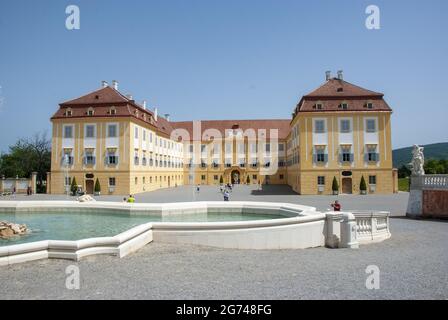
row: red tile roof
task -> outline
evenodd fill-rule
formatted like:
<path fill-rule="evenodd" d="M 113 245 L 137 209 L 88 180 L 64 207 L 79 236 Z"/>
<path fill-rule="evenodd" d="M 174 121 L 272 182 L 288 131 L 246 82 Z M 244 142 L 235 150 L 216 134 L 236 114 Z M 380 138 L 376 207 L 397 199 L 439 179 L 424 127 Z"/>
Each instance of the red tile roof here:
<path fill-rule="evenodd" d="M 332 78 L 327 81 L 317 89 L 303 96 L 297 106 L 294 113 L 295 115 L 299 112 L 314 112 L 337 111 L 345 112 L 358 111 L 392 111 L 392 110 L 383 98 L 383 93 L 371 91 L 337 78 Z M 347 109 L 342 108 L 342 103 L 347 103 Z M 317 109 L 317 104 L 321 104 L 322 109 Z M 372 104 L 372 108 L 367 107 L 368 102 Z"/>
<path fill-rule="evenodd" d="M 208 120 L 200 121 L 201 127 L 201 135 L 203 135 L 206 130 L 209 130 L 211 136 L 213 136 L 212 129 L 216 129 L 221 133 L 222 137 L 225 137 L 226 130 L 238 129 L 244 132 L 249 129 L 254 129 L 257 135 L 259 129 L 265 129 L 268 140 L 270 137 L 270 129 L 278 129 L 278 139 L 286 139 L 289 133 L 290 127 L 289 127 L 291 119 L 279 119 L 277 120 Z M 174 129 L 183 129 L 187 130 L 190 136 L 190 139 L 193 138 L 193 121 L 185 121 L 181 122 L 171 122 Z"/>

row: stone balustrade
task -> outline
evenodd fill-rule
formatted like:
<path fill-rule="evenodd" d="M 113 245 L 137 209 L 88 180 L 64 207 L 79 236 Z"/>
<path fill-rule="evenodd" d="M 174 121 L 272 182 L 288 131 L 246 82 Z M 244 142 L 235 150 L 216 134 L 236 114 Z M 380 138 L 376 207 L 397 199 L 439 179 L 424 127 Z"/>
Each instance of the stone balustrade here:
<path fill-rule="evenodd" d="M 389 227 L 389 217 L 390 213 L 385 211 L 357 211 L 353 213 L 356 220 L 356 233 L 357 239 L 360 244 L 372 242 L 377 242 L 382 241 L 390 237 L 391 235 Z"/>
<path fill-rule="evenodd" d="M 421 176 L 412 176 L 411 179 L 411 189 L 424 190 L 448 190 L 448 175 L 423 175 Z"/>

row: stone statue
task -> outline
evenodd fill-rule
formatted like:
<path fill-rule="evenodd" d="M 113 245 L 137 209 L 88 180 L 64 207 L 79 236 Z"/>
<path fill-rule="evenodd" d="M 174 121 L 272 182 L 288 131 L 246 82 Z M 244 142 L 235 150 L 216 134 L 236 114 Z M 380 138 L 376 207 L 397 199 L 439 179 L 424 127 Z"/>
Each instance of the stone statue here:
<path fill-rule="evenodd" d="M 412 161 L 410 165 L 412 171 L 412 175 L 419 176 L 423 175 L 425 174 L 424 169 L 424 156 L 423 152 L 424 148 L 417 145 L 413 145 L 412 157 Z"/>

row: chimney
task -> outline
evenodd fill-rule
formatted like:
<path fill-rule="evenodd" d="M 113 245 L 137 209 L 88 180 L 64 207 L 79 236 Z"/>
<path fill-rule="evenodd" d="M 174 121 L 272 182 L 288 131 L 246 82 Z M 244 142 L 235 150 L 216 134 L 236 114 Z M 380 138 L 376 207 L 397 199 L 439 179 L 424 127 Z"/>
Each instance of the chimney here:
<path fill-rule="evenodd" d="M 337 77 L 339 80 L 343 80 L 343 70 L 339 70 L 337 73 Z"/>
<path fill-rule="evenodd" d="M 113 79 L 112 84 L 114 89 L 117 90 L 118 90 L 118 81 L 114 80 Z"/>
<path fill-rule="evenodd" d="M 164 114 L 165 117 L 168 122 L 170 119 L 170 114 Z"/>
<path fill-rule="evenodd" d="M 102 84 L 102 88 L 104 88 L 108 86 L 108 85 L 107 81 L 104 81 L 103 79 Z"/>
<path fill-rule="evenodd" d="M 158 109 L 156 106 L 154 109 L 154 118 L 156 122 L 158 119 Z"/>
<path fill-rule="evenodd" d="M 326 81 L 330 80 L 331 76 L 331 71 L 327 71 L 325 72 L 326 76 Z"/>
<path fill-rule="evenodd" d="M 143 100 L 142 102 L 142 106 L 145 110 L 147 106 L 147 101 L 145 100 Z"/>
<path fill-rule="evenodd" d="M 133 100 L 133 96 L 131 94 L 127 94 L 126 96 L 129 100 Z"/>

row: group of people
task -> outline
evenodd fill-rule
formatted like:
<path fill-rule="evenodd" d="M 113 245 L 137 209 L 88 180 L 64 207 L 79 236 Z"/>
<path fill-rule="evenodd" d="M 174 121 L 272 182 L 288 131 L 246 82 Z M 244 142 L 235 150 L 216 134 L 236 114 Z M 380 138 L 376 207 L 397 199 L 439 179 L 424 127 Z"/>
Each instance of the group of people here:
<path fill-rule="evenodd" d="M 223 195 L 224 202 L 225 201 L 229 201 L 230 197 L 230 193 L 232 192 L 233 186 L 231 183 L 228 183 L 224 185 L 220 185 L 220 191 Z"/>

